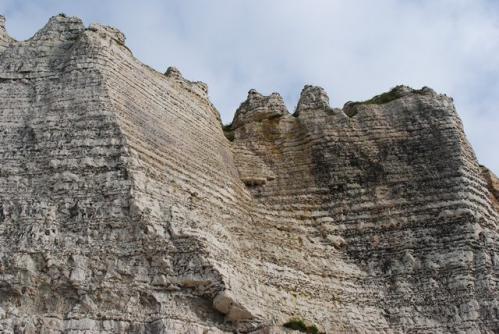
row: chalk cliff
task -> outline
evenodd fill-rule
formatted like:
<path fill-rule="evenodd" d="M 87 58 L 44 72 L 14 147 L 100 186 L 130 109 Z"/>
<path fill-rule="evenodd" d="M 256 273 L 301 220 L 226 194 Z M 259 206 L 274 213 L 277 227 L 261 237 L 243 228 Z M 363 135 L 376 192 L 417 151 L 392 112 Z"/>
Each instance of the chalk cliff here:
<path fill-rule="evenodd" d="M 478 162 L 465 136 L 451 98 L 427 88 L 416 90 L 402 86 L 363 102 L 347 103 L 342 109 L 330 108 L 327 94 L 321 87 L 305 86 L 294 114 L 289 113 L 278 93 L 265 97 L 252 89 L 237 111 L 233 123 L 222 128 L 219 114 L 209 100 L 206 84 L 186 80 L 174 67 L 162 75 L 136 60 L 125 44 L 125 36 L 115 28 L 94 24 L 86 28 L 78 18 L 57 15 L 29 40 L 17 42 L 6 33 L 3 17 L 0 22 L 0 333 L 202 333 L 288 333 L 303 320 L 309 332 L 342 333 L 497 333 L 499 329 L 499 277 L 498 202 L 499 180 Z"/>

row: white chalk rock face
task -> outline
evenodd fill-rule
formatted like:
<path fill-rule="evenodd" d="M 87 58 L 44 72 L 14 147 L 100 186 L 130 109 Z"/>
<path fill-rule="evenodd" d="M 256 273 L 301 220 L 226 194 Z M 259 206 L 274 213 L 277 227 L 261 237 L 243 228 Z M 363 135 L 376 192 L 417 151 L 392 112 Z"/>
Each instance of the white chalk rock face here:
<path fill-rule="evenodd" d="M 5 32 L 4 18 L 0 17 L 0 301 L 0 333 L 158 333 L 292 333 L 291 327 L 327 333 L 491 333 L 499 331 L 498 246 L 498 180 L 491 172 L 477 163 L 451 99 L 427 88 L 416 90 L 401 86 L 368 101 L 346 104 L 343 109 L 331 109 L 324 89 L 306 85 L 294 114 L 289 114 L 279 94 L 264 96 L 252 90 L 237 112 L 232 124 L 222 128 L 219 114 L 207 98 L 208 90 L 204 83 L 187 81 L 175 67 L 162 74 L 137 61 L 126 47 L 124 34 L 113 28 L 97 24 L 86 28 L 78 18 L 55 16 L 32 39 L 17 42 Z"/>

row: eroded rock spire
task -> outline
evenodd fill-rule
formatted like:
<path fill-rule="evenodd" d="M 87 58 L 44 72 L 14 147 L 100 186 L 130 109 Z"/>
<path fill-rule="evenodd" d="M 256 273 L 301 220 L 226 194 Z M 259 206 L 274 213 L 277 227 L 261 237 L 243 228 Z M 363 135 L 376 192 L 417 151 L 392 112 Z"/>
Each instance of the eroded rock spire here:
<path fill-rule="evenodd" d="M 329 98 L 326 92 L 323 88 L 318 86 L 306 85 L 301 92 L 299 102 L 298 102 L 295 115 L 299 115 L 303 112 L 309 110 L 316 110 L 320 109 L 327 110 L 329 109 Z"/>
<path fill-rule="evenodd" d="M 264 96 L 252 88 L 248 93 L 247 99 L 242 103 L 235 113 L 234 120 L 231 127 L 236 128 L 246 123 L 282 116 L 288 114 L 288 111 L 280 94 L 274 92 L 268 96 Z"/>
<path fill-rule="evenodd" d="M 34 35 L 31 39 L 34 40 L 61 40 L 74 39 L 86 29 L 81 19 L 77 17 L 69 17 L 63 14 L 59 14 L 50 18 L 47 24 Z"/>
<path fill-rule="evenodd" d="M 5 23 L 6 20 L 4 16 L 0 15 L 0 52 L 11 43 L 14 42 L 14 39 L 9 36 L 6 30 Z"/>

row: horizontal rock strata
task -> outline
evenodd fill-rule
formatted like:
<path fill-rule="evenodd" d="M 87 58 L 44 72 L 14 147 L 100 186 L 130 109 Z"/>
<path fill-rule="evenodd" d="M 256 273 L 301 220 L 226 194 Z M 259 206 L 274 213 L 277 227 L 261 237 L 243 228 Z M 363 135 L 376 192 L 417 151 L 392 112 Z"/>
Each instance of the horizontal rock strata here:
<path fill-rule="evenodd" d="M 94 24 L 86 28 L 79 19 L 58 14 L 28 41 L 14 41 L 5 30 L 4 18 L 0 18 L 0 276 L 0 332 L 5 333 L 270 333 L 289 333 L 293 319 L 326 333 L 496 333 L 499 329 L 498 181 L 494 174 L 477 163 L 451 99 L 428 88 L 417 90 L 401 86 L 364 102 L 348 103 L 341 109 L 330 107 L 327 93 L 321 87 L 305 86 L 294 114 L 289 113 L 278 93 L 265 97 L 252 89 L 237 111 L 233 123 L 222 128 L 219 114 L 209 100 L 207 84 L 185 80 L 177 69 L 171 67 L 163 75 L 140 63 L 125 45 L 125 36 L 115 28 Z"/>

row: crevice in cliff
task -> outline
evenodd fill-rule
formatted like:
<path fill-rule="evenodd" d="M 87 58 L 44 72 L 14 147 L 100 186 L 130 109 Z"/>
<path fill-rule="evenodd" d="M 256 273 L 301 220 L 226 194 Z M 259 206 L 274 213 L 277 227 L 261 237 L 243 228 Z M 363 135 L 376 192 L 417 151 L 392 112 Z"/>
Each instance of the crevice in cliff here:
<path fill-rule="evenodd" d="M 499 180 L 495 174 L 490 170 L 486 167 L 482 165 L 480 165 L 482 175 L 487 185 L 487 188 L 490 193 L 490 198 L 493 205 L 499 213 Z"/>

